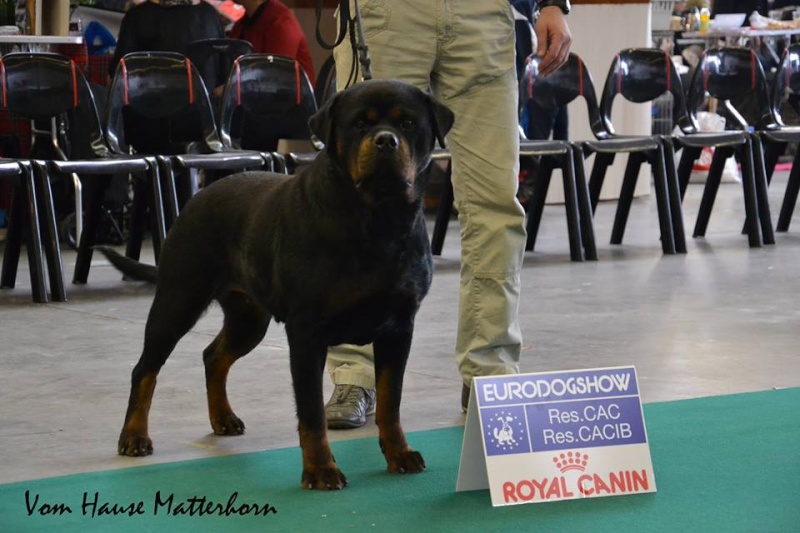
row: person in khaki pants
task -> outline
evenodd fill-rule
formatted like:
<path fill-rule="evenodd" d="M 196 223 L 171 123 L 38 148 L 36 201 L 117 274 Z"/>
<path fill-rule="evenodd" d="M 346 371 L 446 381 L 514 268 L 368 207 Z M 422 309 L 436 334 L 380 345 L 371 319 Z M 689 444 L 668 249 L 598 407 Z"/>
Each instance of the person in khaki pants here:
<path fill-rule="evenodd" d="M 457 335 L 455 354 L 462 381 L 462 406 L 465 410 L 473 376 L 518 373 L 522 339 L 518 319 L 521 265 L 526 238 L 523 210 L 516 197 L 519 164 L 518 91 L 515 68 L 514 18 L 509 0 L 359 0 L 362 23 L 374 78 L 400 79 L 426 91 L 454 111 L 457 120 L 446 138 L 452 157 L 452 178 L 461 234 L 461 270 Z M 375 379 L 371 346 L 343 345 L 329 349 L 328 368 L 336 388 L 326 407 L 327 424 L 332 430 L 363 426 L 375 407 Z M 539 44 L 538 54 L 544 57 L 540 70 L 545 76 L 566 62 L 571 37 L 564 15 L 569 12 L 569 0 L 542 0 L 536 30 Z M 339 91 L 349 84 L 354 58 L 348 39 L 334 50 Z"/>

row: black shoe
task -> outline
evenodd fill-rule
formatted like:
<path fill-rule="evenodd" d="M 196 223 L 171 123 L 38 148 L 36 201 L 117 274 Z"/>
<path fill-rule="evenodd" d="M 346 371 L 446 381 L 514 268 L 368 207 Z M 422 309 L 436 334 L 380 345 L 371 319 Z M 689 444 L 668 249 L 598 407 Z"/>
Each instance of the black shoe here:
<path fill-rule="evenodd" d="M 352 385 L 336 385 L 331 398 L 325 406 L 326 421 L 328 429 L 346 429 L 357 428 L 365 425 L 367 416 L 375 413 L 376 394 L 374 389 L 366 389 Z"/>
<path fill-rule="evenodd" d="M 463 412 L 466 413 L 468 409 L 471 387 L 464 383 L 462 386 L 461 403 Z"/>

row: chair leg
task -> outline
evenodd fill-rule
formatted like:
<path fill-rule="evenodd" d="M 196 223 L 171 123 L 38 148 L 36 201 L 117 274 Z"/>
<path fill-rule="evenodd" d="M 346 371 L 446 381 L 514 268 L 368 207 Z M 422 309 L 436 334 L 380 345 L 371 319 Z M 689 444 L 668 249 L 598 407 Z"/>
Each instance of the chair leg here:
<path fill-rule="evenodd" d="M 148 218 L 148 198 L 150 186 L 147 180 L 143 179 L 139 176 L 136 176 L 133 181 L 133 195 L 130 215 L 131 219 L 130 224 L 130 230 L 125 253 L 126 257 L 136 260 L 139 260 L 145 230 Z"/>
<path fill-rule="evenodd" d="M 34 177 L 29 167 L 23 165 L 21 180 L 15 187 L 8 227 L 6 246 L 4 253 L 2 273 L 0 283 L 1 288 L 15 288 L 21 246 L 24 240 L 27 250 L 33 301 L 37 303 L 45 303 L 49 301 L 45 279 L 43 254 L 36 197 L 36 189 Z"/>
<path fill-rule="evenodd" d="M 760 247 L 762 243 L 759 225 L 759 205 L 755 171 L 753 160 L 753 151 L 752 142 L 749 138 L 741 152 L 742 168 L 742 176 L 747 227 L 748 238 L 750 247 Z"/>
<path fill-rule="evenodd" d="M 580 221 L 574 161 L 571 149 L 563 155 L 561 167 L 565 200 L 565 209 L 566 213 L 571 259 L 573 261 L 583 261 L 584 257 L 580 225 Z"/>
<path fill-rule="evenodd" d="M 708 224 L 720 183 L 723 170 L 726 159 L 732 155 L 732 149 L 725 147 L 717 147 L 714 152 L 711 165 L 708 174 L 693 234 L 693 237 L 701 237 L 705 235 Z"/>
<path fill-rule="evenodd" d="M 73 284 L 86 284 L 88 277 L 97 231 L 102 214 L 102 201 L 105 191 L 105 184 L 107 180 L 100 176 L 93 176 L 86 186 L 87 198 L 85 205 L 85 212 L 84 231 L 79 242 L 73 279 Z"/>
<path fill-rule="evenodd" d="M 179 202 L 176 183 L 173 166 L 169 157 L 158 156 L 158 162 L 160 181 L 158 189 L 166 192 L 166 198 L 164 199 L 166 218 L 166 228 L 167 232 L 177 218 L 179 211 Z"/>
<path fill-rule="evenodd" d="M 681 201 L 684 197 L 687 189 L 694 163 L 699 158 L 702 148 L 696 147 L 683 147 L 682 152 L 677 171 Z"/>
<path fill-rule="evenodd" d="M 777 224 L 777 231 L 782 232 L 788 231 L 795 208 L 798 196 L 800 192 L 800 150 L 798 150 L 793 161 L 788 181 Z"/>
<path fill-rule="evenodd" d="M 752 161 L 754 166 L 753 171 L 755 182 L 758 205 L 759 221 L 761 228 L 761 233 L 764 244 L 775 244 L 775 239 L 774 232 L 771 220 L 771 212 L 769 204 L 768 191 L 768 181 L 766 176 L 765 157 L 762 144 L 759 136 L 754 133 L 751 137 L 751 141 L 753 157 Z"/>
<path fill-rule="evenodd" d="M 25 208 L 27 204 L 25 194 L 24 174 L 18 183 L 14 184 L 12 201 L 9 215 L 3 259 L 2 273 L 0 275 L 0 288 L 11 289 L 15 287 L 16 278 L 21 247 L 25 236 L 24 227 L 26 223 L 25 216 Z"/>
<path fill-rule="evenodd" d="M 50 283 L 51 298 L 53 301 L 66 302 L 67 298 L 64 280 L 64 272 L 62 260 L 50 179 L 45 166 L 37 162 L 33 162 L 31 169 L 40 189 L 39 199 L 41 203 L 40 210 L 43 241 Z M 82 217 L 82 213 L 76 213 L 76 218 Z"/>
<path fill-rule="evenodd" d="M 26 192 L 25 197 L 29 218 L 26 245 L 29 261 L 29 268 L 34 302 L 45 303 L 49 301 L 45 279 L 44 268 L 44 262 L 36 194 L 35 180 L 32 171 L 23 167 L 24 180 Z"/>
<path fill-rule="evenodd" d="M 625 228 L 634 196 L 634 192 L 640 170 L 643 162 L 643 158 L 642 154 L 636 153 L 629 153 L 626 165 L 621 189 L 611 235 L 610 243 L 614 245 L 618 245 L 622 244 Z"/>
<path fill-rule="evenodd" d="M 672 222 L 668 186 L 668 181 L 665 166 L 663 146 L 659 144 L 659 147 L 651 157 L 651 165 L 653 173 L 659 223 L 661 237 L 662 251 L 666 254 L 675 254 L 676 250 L 674 238 L 674 230 Z"/>
<path fill-rule="evenodd" d="M 441 192 L 437 214 L 433 231 L 431 246 L 433 255 L 441 255 L 444 241 L 447 230 L 452 214 L 454 199 L 454 195 L 452 181 L 452 163 L 448 162 L 445 178 Z"/>
<path fill-rule="evenodd" d="M 161 246 L 166 238 L 167 228 L 167 215 L 165 209 L 165 203 L 167 200 L 164 196 L 163 190 L 161 186 L 160 169 L 155 159 L 148 159 L 149 166 L 148 173 L 148 178 L 150 186 L 152 220 L 151 234 L 152 236 L 155 260 L 157 265 L 160 255 Z"/>
<path fill-rule="evenodd" d="M 675 163 L 675 154 L 674 145 L 671 138 L 667 137 L 662 144 L 664 151 L 665 170 L 667 179 L 668 194 L 672 226 L 676 253 L 687 253 L 684 225 L 683 223 L 682 202 L 680 188 L 680 184 Z"/>
<path fill-rule="evenodd" d="M 573 145 L 572 149 L 576 183 L 576 190 L 580 215 L 582 237 L 582 241 L 584 248 L 584 255 L 587 260 L 598 260 L 593 224 L 593 216 L 590 195 L 586 179 L 583 149 L 578 145 Z"/>
<path fill-rule="evenodd" d="M 774 142 L 764 141 L 763 145 L 764 149 L 764 158 L 767 184 L 771 183 L 772 177 L 779 158 L 785 151 L 788 143 L 782 142 Z"/>
<path fill-rule="evenodd" d="M 596 153 L 594 162 L 590 176 L 588 185 L 589 187 L 591 204 L 593 213 L 595 212 L 599 199 L 603 184 L 608 168 L 614 161 L 614 154 Z"/>
<path fill-rule="evenodd" d="M 526 252 L 534 250 L 542 215 L 544 208 L 546 197 L 553 171 L 553 164 L 551 159 L 543 156 L 533 183 L 533 189 L 529 205 L 526 223 L 526 228 L 527 238 L 525 248 Z"/>

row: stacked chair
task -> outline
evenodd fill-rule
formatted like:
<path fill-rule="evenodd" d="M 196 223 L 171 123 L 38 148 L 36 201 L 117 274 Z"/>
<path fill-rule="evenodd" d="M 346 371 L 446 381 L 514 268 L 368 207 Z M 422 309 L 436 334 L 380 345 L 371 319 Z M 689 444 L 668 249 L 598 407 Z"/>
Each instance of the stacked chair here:
<path fill-rule="evenodd" d="M 177 216 L 181 205 L 197 188 L 191 187 L 185 197 L 179 200 L 175 178 L 197 170 L 228 171 L 261 168 L 286 170 L 285 159 L 274 153 L 278 138 L 312 139 L 306 123 L 317 108 L 312 87 L 304 72 L 294 60 L 273 55 L 245 54 L 230 73 L 224 106 L 219 107 L 220 126 L 199 69 L 184 55 L 167 52 L 139 52 L 126 55 L 120 62 L 110 87 L 104 131 L 91 90 L 79 69 L 67 56 L 44 53 L 9 54 L 2 58 L 3 108 L 22 118 L 48 124 L 47 135 L 33 137 L 33 151 L 20 161 L 0 162 L 0 177 L 8 177 L 14 181 L 14 199 L 0 280 L 0 287 L 14 288 L 21 247 L 27 245 L 34 301 L 50 301 L 47 284 L 49 278 L 53 300 L 64 301 L 66 296 L 50 180 L 60 174 L 72 176 L 76 191 L 76 217 L 86 222 L 80 239 L 73 283 L 86 283 L 101 212 L 101 203 L 111 175 L 133 173 L 132 221 L 125 255 L 138 259 L 149 220 L 156 257 L 170 224 Z M 57 133 L 67 130 L 78 143 L 59 142 Z M 235 42 L 224 42 L 238 55 Z M 205 47 L 218 47 L 221 43 L 199 43 Z"/>
<path fill-rule="evenodd" d="M 314 94 L 318 106 L 322 106 L 329 98 L 336 94 L 336 72 L 334 56 L 329 55 L 320 68 L 314 88 Z"/>
<path fill-rule="evenodd" d="M 60 257 L 55 256 L 50 252 L 47 259 L 51 262 L 49 270 L 45 267 L 39 210 L 39 203 L 46 203 L 49 198 L 50 202 L 47 207 L 52 210 L 52 198 L 40 192 L 41 184 L 37 185 L 31 165 L 13 161 L 2 161 L 0 165 L 0 179 L 13 179 L 12 201 L 0 280 L 0 288 L 11 289 L 15 287 L 20 252 L 23 241 L 26 246 L 31 282 L 33 302 L 45 303 L 51 300 L 46 281 L 47 271 L 51 272 L 55 279 L 51 279 L 56 299 L 66 299 L 66 294 L 63 288 L 63 278 L 58 278 L 62 273 Z M 48 247 L 54 247 L 54 251 L 59 251 L 54 218 L 52 227 L 48 227 L 48 236 L 55 240 L 48 239 Z M 49 223 L 49 217 L 44 223 Z M 54 259 L 58 264 L 52 264 Z"/>
<path fill-rule="evenodd" d="M 158 174 L 154 159 L 128 155 L 112 149 L 106 142 L 92 93 L 84 77 L 73 61 L 63 55 L 44 53 L 15 53 L 6 55 L 0 60 L 3 91 L 3 107 L 14 115 L 42 123 L 55 123 L 54 131 L 69 127 L 72 143 L 69 147 L 60 146 L 49 128 L 37 129 L 32 142 L 29 164 L 23 165 L 25 192 L 16 195 L 18 201 L 12 209 L 11 226 L 4 256 L 2 283 L 3 287 L 13 287 L 19 251 L 20 222 L 25 218 L 20 215 L 21 205 L 27 205 L 28 217 L 29 248 L 36 257 L 36 201 L 40 206 L 39 214 L 41 221 L 53 300 L 64 301 L 66 296 L 50 181 L 52 175 L 78 173 L 89 176 L 86 194 L 88 201 L 85 209 L 79 206 L 77 216 L 85 216 L 86 221 L 79 244 L 74 283 L 85 283 L 90 264 L 91 251 L 101 214 L 101 201 L 111 174 L 130 172 L 142 177 L 135 188 L 134 201 L 155 207 L 153 234 L 158 238 L 163 238 L 163 216 Z M 38 272 L 34 278 L 34 300 L 43 301 L 39 281 L 41 276 Z M 38 177 L 34 188 L 29 175 L 31 171 Z M 142 227 L 133 227 L 132 231 L 143 231 Z M 76 190 L 76 196 L 80 197 L 82 191 Z"/>
<path fill-rule="evenodd" d="M 631 102 L 638 103 L 652 102 L 666 93 L 671 93 L 676 100 L 682 101 L 683 97 L 680 81 L 667 54 L 660 49 L 625 49 L 614 57 L 606 78 L 598 110 L 599 120 L 590 105 L 590 122 L 595 139 L 579 143 L 585 154 L 595 153 L 595 158 L 589 181 L 592 210 L 596 209 L 607 168 L 613 163 L 616 154 L 624 153 L 628 156 L 611 237 L 611 244 L 621 244 L 641 165 L 646 162 L 652 166 L 661 238 L 662 250 L 667 254 L 686 252 L 686 248 L 677 176 L 665 159 L 665 147 L 660 135 L 629 136 L 616 134 L 611 118 L 613 104 L 617 95 Z M 680 106 L 675 106 L 675 120 L 680 120 Z"/>
<path fill-rule="evenodd" d="M 562 173 L 566 214 L 571 257 L 572 261 L 596 260 L 597 256 L 590 203 L 582 159 L 576 164 L 576 152 L 574 144 L 564 140 L 534 140 L 522 139 L 520 143 L 520 158 L 540 157 L 540 163 L 533 187 L 526 223 L 527 236 L 526 251 L 534 249 L 553 169 L 560 168 Z M 534 102 L 539 109 L 554 109 L 565 106 L 580 96 L 585 99 L 590 110 L 596 109 L 594 90 L 588 73 L 578 55 L 571 54 L 566 64 L 548 77 L 538 76 L 540 58 L 534 55 L 529 56 L 520 80 L 520 110 L 526 108 L 529 102 Z"/>
<path fill-rule="evenodd" d="M 247 54 L 235 60 L 220 103 L 219 126 L 221 141 L 226 148 L 259 151 L 267 162 L 271 158 L 276 170 L 291 172 L 299 165 L 314 160 L 316 152 L 305 154 L 292 154 L 286 158 L 277 153 L 280 139 L 313 141 L 308 122 L 310 118 L 317 110 L 314 88 L 301 66 L 295 59 L 268 54 Z M 314 143 L 313 147 L 316 151 L 322 148 L 321 143 Z"/>
<path fill-rule="evenodd" d="M 653 167 L 662 250 L 666 254 L 682 253 L 686 250 L 683 230 L 678 182 L 674 169 L 666 164 L 664 140 L 658 135 L 628 136 L 616 134 L 610 118 L 614 97 L 618 94 L 633 102 L 651 101 L 670 90 L 672 78 L 664 79 L 665 64 L 672 65 L 662 51 L 644 49 L 624 51 L 615 58 L 604 86 L 603 99 L 598 103 L 592 77 L 584 62 L 577 54 L 571 53 L 566 64 L 548 77 L 537 76 L 539 58 L 531 55 L 520 82 L 521 107 L 533 98 L 541 107 L 549 109 L 568 105 L 580 97 L 585 101 L 589 124 L 595 139 L 583 141 L 521 141 L 521 157 L 544 156 L 534 184 L 526 222 L 528 234 L 527 251 L 534 249 L 552 170 L 561 167 L 564 180 L 565 199 L 572 260 L 580 260 L 578 250 L 583 246 L 583 258 L 597 259 L 592 219 L 608 167 L 612 164 L 617 154 L 627 154 L 628 158 L 621 196 L 611 240 L 611 244 L 621 244 L 632 198 L 641 165 L 646 162 Z M 447 220 L 442 214 L 452 209 L 452 199 L 449 204 L 441 201 L 434 236 L 444 231 L 441 227 Z M 651 64 L 655 59 L 661 67 L 662 75 L 644 81 L 640 76 L 654 72 Z M 595 160 L 587 187 L 584 159 L 594 153 Z M 680 79 L 674 90 L 680 91 Z M 451 198 L 443 194 L 443 201 Z"/>
<path fill-rule="evenodd" d="M 800 43 L 794 43 L 787 48 L 782 55 L 778 70 L 775 75 L 773 87 L 771 94 L 771 112 L 766 124 L 760 129 L 759 136 L 765 148 L 765 154 L 766 178 L 769 183 L 779 156 L 784 151 L 787 142 L 800 142 L 800 126 L 787 126 L 782 119 L 780 109 L 785 93 L 788 92 L 794 95 L 800 94 Z M 776 232 L 787 232 L 794 212 L 800 187 L 800 150 L 797 150 L 793 160 L 784 197 L 776 226 Z"/>
<path fill-rule="evenodd" d="M 211 38 L 193 41 L 189 44 L 185 54 L 201 73 L 208 89 L 212 91 L 216 87 L 225 83 L 235 59 L 242 55 L 253 53 L 253 47 L 251 43 L 245 40 L 224 38 Z"/>
<path fill-rule="evenodd" d="M 683 134 L 665 138 L 668 166 L 674 162 L 674 149 L 683 148 L 677 171 L 681 195 L 685 194 L 694 161 L 698 158 L 703 147 L 714 147 L 714 154 L 706 183 L 693 234 L 695 238 L 705 234 L 721 179 L 725 160 L 735 155 L 742 166 L 742 178 L 745 212 L 745 232 L 751 247 L 758 247 L 763 244 L 774 244 L 774 233 L 771 222 L 764 165 L 764 155 L 758 136 L 750 131 L 773 121 L 766 79 L 760 63 L 754 51 L 749 48 L 709 48 L 703 54 L 690 82 L 685 114 L 676 121 Z M 719 109 L 726 117 L 729 129 L 719 132 L 701 132 L 696 115 L 707 106 L 710 97 L 719 101 Z M 730 102 L 749 96 L 755 97 L 759 111 L 759 124 L 749 124 Z M 680 109 L 684 100 L 673 102 Z"/>
<path fill-rule="evenodd" d="M 196 182 L 189 181 L 180 199 L 176 185 L 176 169 L 184 171 L 182 177 L 194 170 L 223 171 L 262 168 L 267 164 L 260 152 L 235 150 L 223 144 L 219 136 L 214 113 L 205 84 L 196 67 L 183 55 L 171 52 L 133 52 L 125 55 L 120 61 L 110 88 L 106 131 L 109 143 L 116 149 L 154 156 L 158 160 L 165 184 L 165 199 L 168 224 L 176 218 L 181 206 L 196 189 Z"/>
<path fill-rule="evenodd" d="M 176 173 L 184 176 L 200 170 L 223 171 L 262 168 L 288 172 L 313 160 L 317 153 L 277 155 L 278 139 L 312 139 L 307 120 L 318 110 L 315 91 L 299 64 L 290 58 L 253 52 L 234 39 L 197 42 L 192 48 L 193 61 L 179 53 L 139 52 L 126 55 L 120 62 L 110 88 L 105 131 L 87 81 L 68 57 L 46 53 L 12 53 L 1 58 L 2 107 L 22 118 L 53 125 L 49 131 L 34 130 L 32 152 L 20 161 L 0 161 L 0 176 L 14 180 L 14 196 L 0 280 L 1 287 L 14 287 L 21 246 L 27 246 L 34 301 L 67 300 L 50 181 L 58 175 L 72 176 L 76 189 L 76 215 L 84 219 L 73 283 L 86 283 L 99 222 L 103 195 L 112 174 L 134 175 L 132 217 L 126 255 L 138 259 L 145 229 L 151 229 L 157 259 L 160 246 L 185 197 L 179 200 Z M 597 259 L 592 220 L 607 171 L 618 153 L 628 156 L 610 243 L 621 244 L 641 164 L 652 166 L 662 249 L 665 254 L 686 252 L 681 204 L 693 165 L 704 146 L 716 149 L 692 236 L 704 237 L 727 157 L 736 157 L 743 167 L 744 230 L 752 247 L 775 243 L 766 191 L 777 157 L 788 142 L 800 141 L 800 128 L 783 124 L 779 106 L 785 91 L 800 92 L 800 43 L 786 49 L 770 95 L 763 70 L 753 50 L 738 48 L 709 48 L 703 55 L 686 92 L 668 55 L 657 49 L 625 49 L 614 57 L 598 101 L 591 75 L 580 57 L 571 53 L 566 65 L 548 77 L 538 76 L 539 57 L 530 54 L 520 79 L 520 109 L 532 102 L 546 110 L 565 106 L 582 96 L 594 139 L 574 141 L 528 140 L 521 136 L 520 157 L 541 160 L 528 210 L 526 251 L 534 249 L 553 170 L 562 170 L 571 260 Z M 673 120 L 680 132 L 675 135 L 619 135 L 610 118 L 617 95 L 634 103 L 652 102 L 666 93 L 672 94 Z M 196 65 L 219 53 L 233 61 L 217 110 Z M 440 255 L 454 201 L 449 166 L 431 239 L 433 252 Z M 800 165 L 793 164 L 777 230 L 787 231 L 800 191 Z M 730 128 L 721 132 L 700 132 L 697 116 L 711 98 L 717 100 Z M 758 121 L 748 124 L 731 103 L 749 94 L 758 102 Z M 336 68 L 332 65 L 316 90 L 324 100 L 332 93 Z M 59 143 L 57 132 L 67 128 L 79 142 Z M 435 150 L 433 160 L 449 160 L 448 150 Z M 594 161 L 588 181 L 584 160 L 593 153 Z"/>

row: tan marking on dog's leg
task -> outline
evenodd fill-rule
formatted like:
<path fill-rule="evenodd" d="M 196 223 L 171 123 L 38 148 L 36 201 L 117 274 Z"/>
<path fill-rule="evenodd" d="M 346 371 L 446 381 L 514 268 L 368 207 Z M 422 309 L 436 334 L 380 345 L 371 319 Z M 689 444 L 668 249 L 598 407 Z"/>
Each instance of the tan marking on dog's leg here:
<path fill-rule="evenodd" d="M 393 390 L 396 385 L 392 383 L 390 372 L 385 372 L 378 378 L 377 387 L 376 421 L 379 427 L 379 444 L 387 462 L 387 468 L 389 472 L 406 473 L 416 473 L 425 470 L 425 463 L 420 453 L 410 448 L 405 437 L 399 418 L 399 391 Z"/>
<path fill-rule="evenodd" d="M 135 456 L 148 455 L 152 453 L 152 442 L 148 433 L 148 417 L 157 380 L 156 373 L 143 375 L 138 383 L 132 386 L 125 422 L 118 441 L 118 453 L 122 455 Z"/>
<path fill-rule="evenodd" d="M 303 468 L 301 487 L 305 489 L 330 490 L 340 490 L 348 484 L 346 478 L 336 465 L 333 457 L 324 427 L 321 432 L 311 431 L 301 426 L 299 430 L 300 444 L 302 452 Z"/>
<path fill-rule="evenodd" d="M 226 351 L 226 331 L 224 328 L 205 351 L 204 356 L 206 378 L 207 398 L 210 422 L 215 435 L 242 435 L 246 429 L 244 423 L 234 414 L 227 395 L 227 379 L 230 369 L 237 358 Z"/>

